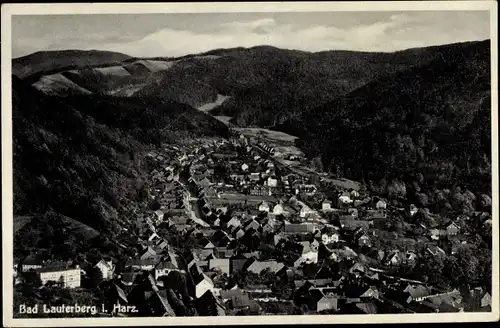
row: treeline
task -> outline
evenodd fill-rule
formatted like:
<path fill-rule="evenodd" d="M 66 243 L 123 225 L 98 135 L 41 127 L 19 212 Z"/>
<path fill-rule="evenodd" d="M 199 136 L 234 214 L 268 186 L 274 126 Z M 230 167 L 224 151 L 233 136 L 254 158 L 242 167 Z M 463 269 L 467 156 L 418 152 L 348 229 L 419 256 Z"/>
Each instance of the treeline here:
<path fill-rule="evenodd" d="M 443 204 L 455 202 L 440 194 L 450 194 L 448 189 L 458 186 L 474 193 L 473 203 L 480 198 L 487 202 L 481 194 L 491 195 L 491 114 L 489 41 L 479 43 L 465 44 L 462 49 L 445 52 L 431 63 L 373 81 L 349 94 L 286 123 L 282 128 L 286 132 L 300 132 L 302 139 L 300 146 L 311 156 L 320 156 L 326 169 L 336 175 L 360 180 L 387 195 L 407 197 L 424 205 L 443 203 L 443 197 L 448 199 Z"/>

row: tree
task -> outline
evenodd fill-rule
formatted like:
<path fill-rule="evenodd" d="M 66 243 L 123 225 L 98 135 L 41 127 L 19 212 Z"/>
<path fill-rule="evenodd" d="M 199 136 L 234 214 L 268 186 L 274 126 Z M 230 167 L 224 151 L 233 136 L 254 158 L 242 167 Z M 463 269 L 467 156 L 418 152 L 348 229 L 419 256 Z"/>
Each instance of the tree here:
<path fill-rule="evenodd" d="M 320 156 L 316 156 L 318 157 L 313 158 L 311 162 L 311 167 L 315 170 L 319 172 L 323 172 L 323 165 L 322 160 Z"/>
<path fill-rule="evenodd" d="M 490 197 L 491 196 L 489 196 L 485 194 L 481 194 L 479 197 L 479 204 L 482 210 L 491 210 L 492 201 Z"/>
<path fill-rule="evenodd" d="M 451 281 L 454 286 L 461 286 L 474 283 L 478 278 L 478 274 L 479 262 L 474 253 L 472 247 L 465 247 L 463 246 L 458 249 L 457 253 L 449 257 L 445 263 L 446 275 Z"/>
<path fill-rule="evenodd" d="M 426 207 L 429 205 L 429 197 L 424 193 L 417 193 L 416 195 L 416 199 L 417 205 L 421 206 Z"/>
<path fill-rule="evenodd" d="M 392 199 L 401 198 L 405 198 L 406 196 L 406 187 L 404 183 L 398 180 L 394 180 L 388 185 L 387 186 L 386 191 L 389 198 L 394 198 Z"/>

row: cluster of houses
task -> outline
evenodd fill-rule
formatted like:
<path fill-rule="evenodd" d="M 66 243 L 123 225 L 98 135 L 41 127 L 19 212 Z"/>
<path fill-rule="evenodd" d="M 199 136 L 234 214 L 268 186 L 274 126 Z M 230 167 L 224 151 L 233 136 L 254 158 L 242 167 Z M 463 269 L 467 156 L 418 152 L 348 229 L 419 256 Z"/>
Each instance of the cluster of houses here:
<path fill-rule="evenodd" d="M 399 313 L 462 311 L 472 304 L 474 309 L 487 310 L 491 303 L 491 295 L 485 290 L 439 290 L 420 282 L 394 277 L 391 273 L 395 267 L 413 265 L 422 254 L 417 245 L 432 256 L 452 254 L 466 240 L 460 235 L 461 219 L 454 220 L 441 227 L 425 227 L 421 240 L 385 232 L 385 227 L 391 220 L 391 207 L 384 199 L 362 195 L 355 189 L 342 190 L 330 197 L 321 197 L 323 189 L 290 173 L 277 172 L 273 159 L 260 157 L 244 136 L 234 132 L 229 142 L 222 140 L 195 146 L 189 149 L 173 149 L 174 156 L 161 158 L 151 155 L 159 165 L 151 173 L 152 189 L 150 193 L 158 208 L 138 216 L 134 233 L 137 240 L 135 255 L 119 265 L 108 259 L 101 259 L 92 266 L 101 271 L 103 279 L 113 281 L 111 302 L 126 305 L 138 305 L 144 315 L 179 316 L 179 298 L 186 307 L 191 306 L 201 315 L 231 315 L 243 310 L 262 314 L 262 302 L 284 302 L 307 308 L 308 313 Z M 58 281 L 68 288 L 80 287 L 80 277 L 87 274 L 78 267 L 46 265 L 23 260 L 16 272 L 36 272 L 44 283 Z M 269 286 L 255 285 L 239 286 L 231 277 L 246 275 L 260 276 L 275 275 L 276 280 L 293 281 L 293 299 L 280 299 L 269 293 Z M 216 168 L 219 163 L 226 163 L 230 168 L 226 181 L 217 181 Z M 418 215 L 419 209 L 412 205 L 401 210 L 410 217 Z M 174 288 L 169 284 L 177 274 L 186 278 Z M 438 242 L 444 238 L 455 246 L 445 251 Z M 375 246 L 381 240 L 391 239 L 391 246 L 382 248 Z M 273 149 L 263 144 L 258 146 L 271 156 Z M 332 273 L 328 267 L 332 265 L 345 268 Z M 184 169 L 189 173 L 185 177 L 178 173 Z M 319 201 L 310 202 L 311 197 Z"/>

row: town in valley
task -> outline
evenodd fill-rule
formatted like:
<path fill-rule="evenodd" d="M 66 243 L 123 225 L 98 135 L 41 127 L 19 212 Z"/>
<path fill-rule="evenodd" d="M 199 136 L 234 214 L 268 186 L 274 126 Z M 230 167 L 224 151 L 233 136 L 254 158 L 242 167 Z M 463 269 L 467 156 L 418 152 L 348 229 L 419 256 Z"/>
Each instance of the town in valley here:
<path fill-rule="evenodd" d="M 15 264 L 15 285 L 57 285 L 74 293 L 88 293 L 89 284 L 100 290 L 104 310 L 94 316 L 177 316 L 326 314 L 422 313 L 439 312 L 489 311 L 491 304 L 491 295 L 484 287 L 462 288 L 431 283 L 433 270 L 449 256 L 468 253 L 476 235 L 491 229 L 491 214 L 486 212 L 476 212 L 471 216 L 440 218 L 398 197 L 389 199 L 367 192 L 365 187 L 357 182 L 329 176 L 314 167 L 289 141 L 269 140 L 250 130 L 231 128 L 229 137 L 196 139 L 173 145 L 166 145 L 162 151 L 150 151 L 144 157 L 150 170 L 147 206 L 133 212 L 136 221 L 122 227 L 122 231 L 115 241 L 117 249 L 130 256 L 96 258 L 84 268 L 77 261 L 61 262 L 47 260 L 32 254 Z"/>

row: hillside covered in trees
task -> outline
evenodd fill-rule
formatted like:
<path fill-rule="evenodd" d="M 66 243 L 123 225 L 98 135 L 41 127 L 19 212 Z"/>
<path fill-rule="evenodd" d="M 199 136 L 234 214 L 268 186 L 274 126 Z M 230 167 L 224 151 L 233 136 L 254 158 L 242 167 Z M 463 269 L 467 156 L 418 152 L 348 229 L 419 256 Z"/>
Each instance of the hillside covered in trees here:
<path fill-rule="evenodd" d="M 13 118 L 14 216 L 53 212 L 60 213 L 100 232 L 112 233 L 119 230 L 128 219 L 122 216 L 134 203 L 143 199 L 147 182 L 144 178 L 143 165 L 141 159 L 147 150 L 162 143 L 180 139 L 184 136 L 223 135 L 228 131 L 222 123 L 186 105 L 155 98 L 116 98 L 97 95 L 61 98 L 44 95 L 13 76 Z M 27 224 L 36 227 L 36 221 Z"/>
<path fill-rule="evenodd" d="M 441 47 L 441 55 L 429 63 L 377 79 L 340 98 L 317 108 L 283 124 L 280 129 L 302 137 L 302 148 L 312 156 L 320 156 L 324 166 L 336 175 L 363 180 L 375 189 L 401 197 L 407 196 L 424 206 L 437 205 L 441 208 L 464 207 L 464 211 L 470 211 L 470 203 L 479 202 L 482 207 L 490 207 L 491 185 L 491 118 L 490 51 L 489 41 Z M 466 190 L 470 191 L 467 197 L 462 193 Z"/>
<path fill-rule="evenodd" d="M 86 52 L 70 51 L 39 53 L 17 59 L 13 61 L 14 73 L 48 94 L 63 96 L 88 93 L 122 96 L 158 97 L 198 107 L 216 100 L 219 94 L 231 98 L 213 110 L 213 114 L 233 117 L 232 123 L 242 126 L 272 127 L 349 93 L 376 78 L 427 63 L 441 54 L 441 49 L 446 46 L 413 49 L 392 53 L 376 53 L 333 50 L 314 53 L 294 50 L 281 49 L 269 46 L 258 46 L 249 48 L 217 49 L 206 53 L 175 58 L 164 58 L 144 59 L 106 52 Z"/>

